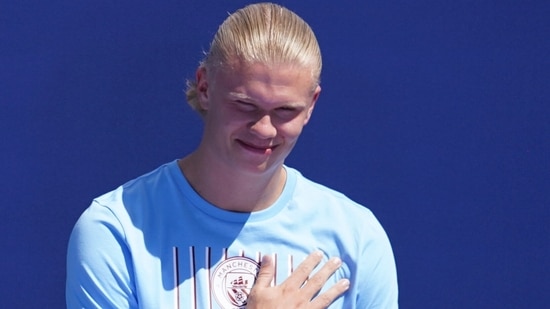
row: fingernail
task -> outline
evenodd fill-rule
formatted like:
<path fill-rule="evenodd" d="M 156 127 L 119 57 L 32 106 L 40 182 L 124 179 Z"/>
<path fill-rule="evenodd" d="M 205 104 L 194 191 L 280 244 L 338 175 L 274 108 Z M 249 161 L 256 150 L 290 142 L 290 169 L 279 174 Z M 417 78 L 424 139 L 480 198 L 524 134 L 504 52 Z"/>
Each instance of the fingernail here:
<path fill-rule="evenodd" d="M 340 282 L 341 286 L 345 287 L 346 289 L 349 288 L 350 284 L 350 281 L 347 279 L 342 279 Z"/>
<path fill-rule="evenodd" d="M 340 266 L 342 263 L 341 259 L 337 257 L 333 257 L 332 259 L 331 257 L 331 262 L 335 264 L 336 265 Z"/>

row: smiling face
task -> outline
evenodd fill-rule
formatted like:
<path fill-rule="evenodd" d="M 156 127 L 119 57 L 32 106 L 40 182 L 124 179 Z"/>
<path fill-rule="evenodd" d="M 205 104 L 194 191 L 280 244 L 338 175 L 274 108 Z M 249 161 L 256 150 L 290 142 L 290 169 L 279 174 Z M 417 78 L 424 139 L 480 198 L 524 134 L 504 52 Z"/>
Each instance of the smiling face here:
<path fill-rule="evenodd" d="M 231 69 L 225 68 L 210 70 L 200 68 L 197 74 L 197 86 L 199 103 L 205 112 L 203 117 L 205 123 L 203 139 L 199 148 L 207 161 L 213 167 L 258 173 L 258 172 L 273 171 L 280 167 L 294 146 L 303 128 L 309 120 L 321 88 L 316 86 L 310 70 L 290 65 L 273 65 L 233 63 Z"/>

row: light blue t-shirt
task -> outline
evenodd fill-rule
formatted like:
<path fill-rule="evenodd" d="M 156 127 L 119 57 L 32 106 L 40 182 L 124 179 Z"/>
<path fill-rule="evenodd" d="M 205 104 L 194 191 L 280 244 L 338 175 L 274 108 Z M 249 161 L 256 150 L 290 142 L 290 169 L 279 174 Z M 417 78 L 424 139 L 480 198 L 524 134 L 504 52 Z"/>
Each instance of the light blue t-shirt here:
<path fill-rule="evenodd" d="M 267 254 L 274 256 L 277 270 L 274 285 L 283 282 L 308 254 L 318 249 L 325 253 L 325 261 L 330 257 L 339 256 L 344 264 L 327 282 L 326 288 L 343 278 L 350 278 L 351 288 L 330 306 L 331 309 L 396 308 L 398 295 L 395 262 L 389 241 L 382 227 L 370 211 L 339 193 L 306 179 L 297 171 L 287 166 L 287 181 L 281 195 L 273 205 L 264 210 L 251 213 L 239 213 L 222 210 L 202 199 L 191 187 L 179 169 L 177 161 L 173 161 L 94 200 L 75 225 L 68 245 L 66 296 L 68 308 L 167 308 L 228 309 L 243 308 L 258 269 L 261 256 Z"/>

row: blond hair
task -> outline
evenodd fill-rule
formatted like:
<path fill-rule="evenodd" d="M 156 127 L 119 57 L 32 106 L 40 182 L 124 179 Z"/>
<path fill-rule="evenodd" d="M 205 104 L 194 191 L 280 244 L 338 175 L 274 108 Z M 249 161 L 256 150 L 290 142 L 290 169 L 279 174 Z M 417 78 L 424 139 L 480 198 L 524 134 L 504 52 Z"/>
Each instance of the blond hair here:
<path fill-rule="evenodd" d="M 211 43 L 210 47 L 199 67 L 209 69 L 230 66 L 232 62 L 241 61 L 248 63 L 281 64 L 289 64 L 311 70 L 312 79 L 315 83 L 313 87 L 319 84 L 322 62 L 320 50 L 317 40 L 310 26 L 301 18 L 293 12 L 279 5 L 271 3 L 260 3 L 247 6 L 230 15 L 220 26 Z M 188 102 L 192 108 L 203 114 L 197 96 L 196 81 L 188 79 L 186 94 Z"/>

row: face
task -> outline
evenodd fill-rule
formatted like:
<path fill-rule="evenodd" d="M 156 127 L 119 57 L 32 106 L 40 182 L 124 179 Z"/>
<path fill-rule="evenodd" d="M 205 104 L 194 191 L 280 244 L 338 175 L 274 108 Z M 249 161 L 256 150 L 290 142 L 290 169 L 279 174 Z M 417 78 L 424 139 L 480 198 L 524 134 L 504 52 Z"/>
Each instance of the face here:
<path fill-rule="evenodd" d="M 205 125 L 203 138 L 200 147 L 207 160 L 214 160 L 212 166 L 221 166 L 237 170 L 258 173 L 279 169 L 294 146 L 304 126 L 308 123 L 321 88 L 315 85 L 310 70 L 288 65 L 236 64 L 230 68 L 212 70 L 200 69 L 197 73 L 197 87 L 201 106 L 205 111 L 204 119 Z"/>

